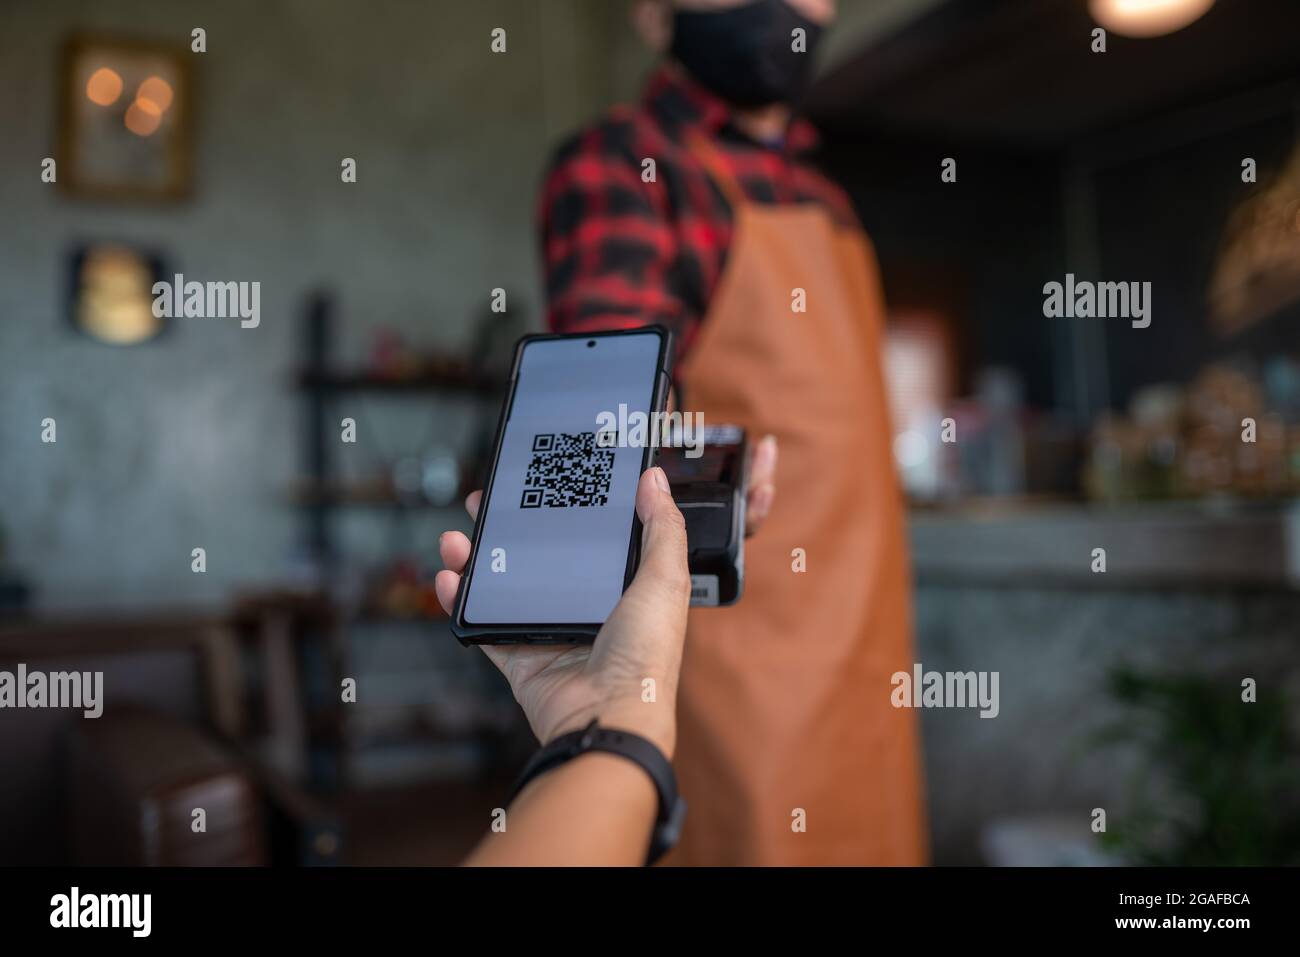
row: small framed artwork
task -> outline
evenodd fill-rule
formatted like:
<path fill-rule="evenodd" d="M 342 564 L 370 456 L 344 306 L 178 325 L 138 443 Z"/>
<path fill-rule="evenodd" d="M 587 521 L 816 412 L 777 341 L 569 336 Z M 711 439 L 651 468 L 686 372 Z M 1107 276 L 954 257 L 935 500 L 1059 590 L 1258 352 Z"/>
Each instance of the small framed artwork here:
<path fill-rule="evenodd" d="M 74 194 L 91 198 L 176 200 L 189 194 L 191 171 L 192 87 L 188 48 L 138 40 L 76 36 L 67 42 L 62 70 L 62 97 L 58 181 Z"/>
<path fill-rule="evenodd" d="M 68 317 L 74 329 L 95 340 L 112 345 L 133 345 L 153 339 L 165 331 L 168 324 L 153 311 L 153 285 L 164 276 L 164 265 L 159 255 L 129 243 L 115 242 L 92 242 L 75 246 L 69 258 L 69 276 Z"/>

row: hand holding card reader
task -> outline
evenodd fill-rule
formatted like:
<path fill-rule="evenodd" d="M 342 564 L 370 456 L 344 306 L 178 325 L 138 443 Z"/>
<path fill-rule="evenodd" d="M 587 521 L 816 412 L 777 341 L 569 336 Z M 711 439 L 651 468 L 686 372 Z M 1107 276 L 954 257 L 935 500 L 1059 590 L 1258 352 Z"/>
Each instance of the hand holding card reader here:
<path fill-rule="evenodd" d="M 692 606 L 727 606 L 737 601 L 743 591 L 743 559 L 747 490 L 750 451 L 746 430 L 734 425 L 706 426 L 688 442 L 680 429 L 670 430 L 657 459 L 669 478 L 675 500 L 684 517 L 687 531 Z"/>

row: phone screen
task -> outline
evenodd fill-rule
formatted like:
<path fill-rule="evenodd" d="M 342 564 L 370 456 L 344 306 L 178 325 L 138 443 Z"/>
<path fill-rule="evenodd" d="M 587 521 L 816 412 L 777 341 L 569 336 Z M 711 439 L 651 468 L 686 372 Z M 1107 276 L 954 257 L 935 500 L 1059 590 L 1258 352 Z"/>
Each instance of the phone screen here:
<path fill-rule="evenodd" d="M 612 445 L 597 438 L 602 429 L 601 415 L 650 416 L 660 369 L 661 334 L 651 333 L 531 340 L 524 345 L 517 368 L 513 398 L 501 441 L 463 607 L 463 619 L 471 625 L 600 624 L 607 618 L 623 592 L 635 512 L 635 496 L 646 449 L 623 442 Z"/>

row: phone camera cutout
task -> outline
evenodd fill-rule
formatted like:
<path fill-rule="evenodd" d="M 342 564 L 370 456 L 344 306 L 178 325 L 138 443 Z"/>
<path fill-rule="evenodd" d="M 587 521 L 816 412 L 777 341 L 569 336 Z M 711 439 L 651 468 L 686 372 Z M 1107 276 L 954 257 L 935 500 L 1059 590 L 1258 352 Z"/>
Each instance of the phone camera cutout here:
<path fill-rule="evenodd" d="M 594 348 L 596 345 L 596 340 L 588 340 L 586 344 L 588 348 Z"/>

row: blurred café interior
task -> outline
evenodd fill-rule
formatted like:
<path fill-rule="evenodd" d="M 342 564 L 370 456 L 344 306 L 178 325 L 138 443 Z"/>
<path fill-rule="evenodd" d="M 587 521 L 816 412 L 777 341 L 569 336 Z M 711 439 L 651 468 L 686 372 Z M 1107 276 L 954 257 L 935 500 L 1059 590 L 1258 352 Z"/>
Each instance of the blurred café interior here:
<path fill-rule="evenodd" d="M 55 711 L 10 712 L 0 719 L 0 817 L 0 863 L 448 864 L 468 852 L 533 744 L 507 688 L 484 657 L 452 640 L 432 592 L 439 532 L 469 525 L 459 502 L 480 480 L 513 340 L 543 325 L 535 207 L 540 174 L 556 143 L 611 104 L 634 98 L 650 65 L 619 4 L 604 0 L 318 3 L 9 0 L 0 13 L 0 318 L 0 664 L 103 670 L 111 708 L 96 722 Z M 918 661 L 927 668 L 1002 672 L 999 720 L 956 710 L 922 713 L 933 861 L 946 864 L 1275 863 L 1300 860 L 1300 508 L 1300 5 L 1288 0 L 1219 0 L 1180 30 L 1128 28 L 1090 0 L 844 0 L 806 110 L 823 135 L 818 160 L 849 192 L 879 254 L 889 311 L 888 357 L 897 463 L 908 493 Z M 155 277 L 178 273 L 261 280 L 261 324 L 154 319 L 146 292 Z M 1066 277 L 1151 282 L 1152 323 L 1045 317 L 1043 285 Z M 1118 805 L 1163 827 L 1090 832 L 1089 811 Z M 200 795 L 220 841 L 187 842 L 188 810 Z M 1243 719 L 1234 704 L 1243 677 L 1258 679 L 1261 700 Z M 509 29 L 511 56 L 491 57 L 486 38 L 499 25 Z M 339 158 L 355 158 L 356 182 L 340 189 Z M 342 418 L 356 422 L 356 443 L 337 441 Z M 1104 54 L 1090 49 L 1098 22 L 1109 30 Z M 342 678 L 356 680 L 356 702 L 339 702 Z M 57 182 L 41 178 L 43 158 L 57 157 Z M 488 308 L 494 288 L 509 297 L 505 314 Z M 57 422 L 57 443 L 40 440 L 45 419 Z"/>

